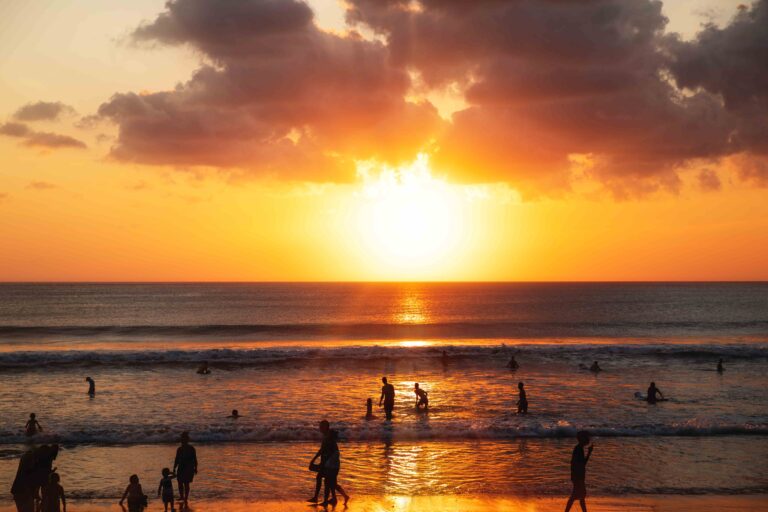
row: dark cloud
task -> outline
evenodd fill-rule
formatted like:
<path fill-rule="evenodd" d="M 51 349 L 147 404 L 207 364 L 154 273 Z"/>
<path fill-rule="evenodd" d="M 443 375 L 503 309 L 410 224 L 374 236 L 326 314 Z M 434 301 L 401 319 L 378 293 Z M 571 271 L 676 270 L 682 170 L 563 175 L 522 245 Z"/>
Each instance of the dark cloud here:
<path fill-rule="evenodd" d="M 707 191 L 713 191 L 720 190 L 722 186 L 720 179 L 718 175 L 715 171 L 711 169 L 705 168 L 700 171 L 697 176 L 698 181 L 701 189 Z"/>
<path fill-rule="evenodd" d="M 22 123 L 8 122 L 0 125 L 0 135 L 4 135 L 23 139 L 23 144 L 27 146 L 51 148 L 51 149 L 66 148 L 87 148 L 86 144 L 78 139 L 65 135 L 47 132 L 39 132 L 31 130 L 28 126 Z"/>
<path fill-rule="evenodd" d="M 16 111 L 13 116 L 16 120 L 29 122 L 30 121 L 49 121 L 56 120 L 61 116 L 67 114 L 74 114 L 75 110 L 71 106 L 58 102 L 51 102 L 39 101 L 35 103 L 30 103 L 23 106 Z"/>
<path fill-rule="evenodd" d="M 33 181 L 28 184 L 26 188 L 32 190 L 36 190 L 40 191 L 54 189 L 58 187 L 51 183 L 43 181 Z"/>
<path fill-rule="evenodd" d="M 176 89 L 148 94 L 118 93 L 98 109 L 99 117 L 116 122 L 120 132 L 110 153 L 117 159 L 157 165 L 237 167 L 259 174 L 323 181 L 352 178 L 350 163 L 353 158 L 410 159 L 425 146 L 435 149 L 434 162 L 454 177 L 474 181 L 507 181 L 532 194 L 570 187 L 574 176 L 574 157 L 583 162 L 579 172 L 601 182 L 620 198 L 657 190 L 677 191 L 682 182 L 678 174 L 692 160 L 703 159 L 716 165 L 718 158 L 736 153 L 753 154 L 768 151 L 768 0 L 743 8 L 726 27 L 707 26 L 690 42 L 666 32 L 667 22 L 659 0 L 420 0 L 347 0 L 347 22 L 379 34 L 373 41 L 352 32 L 344 36 L 318 30 L 311 9 L 300 0 L 244 0 L 236 3 L 207 0 L 169 0 L 163 13 L 136 29 L 132 39 L 143 44 L 186 45 L 203 54 L 207 63 Z M 421 92 L 457 86 L 468 106 L 445 123 L 430 103 L 408 100 L 417 84 Z M 701 186 L 713 188 L 718 175 L 703 171 Z"/>
<path fill-rule="evenodd" d="M 411 158 L 430 138 L 441 121 L 430 104 L 405 101 L 411 83 L 407 71 L 389 65 L 387 49 L 381 43 L 366 41 L 353 34 L 346 37 L 322 32 L 314 25 L 312 11 L 302 2 L 290 0 L 255 0 L 243 2 L 217 2 L 202 0 L 172 0 L 155 20 L 138 28 L 133 35 L 136 41 L 189 45 L 207 56 L 213 64 L 199 68 L 190 80 L 173 90 L 142 95 L 132 93 L 118 94 L 99 107 L 99 115 L 118 124 L 119 134 L 111 153 L 117 159 L 152 164 L 195 165 L 246 168 L 256 173 L 305 179 L 334 180 L 354 178 L 354 173 L 349 167 L 349 158 Z"/>

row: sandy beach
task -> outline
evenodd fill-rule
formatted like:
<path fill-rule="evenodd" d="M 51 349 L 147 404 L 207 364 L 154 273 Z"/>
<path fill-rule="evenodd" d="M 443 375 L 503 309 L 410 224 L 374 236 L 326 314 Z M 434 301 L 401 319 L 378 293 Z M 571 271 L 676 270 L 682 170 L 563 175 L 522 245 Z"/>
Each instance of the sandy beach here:
<path fill-rule="evenodd" d="M 490 497 L 426 496 L 419 497 L 397 496 L 380 497 L 357 497 L 352 499 L 347 507 L 339 504 L 334 510 L 350 512 L 498 512 L 561 512 L 568 497 L 539 499 L 525 499 Z M 768 497 L 760 495 L 742 496 L 649 496 L 597 497 L 587 500 L 590 512 L 616 512 L 620 511 L 641 512 L 746 512 L 764 511 L 768 506 Z M 302 512 L 325 509 L 320 507 L 316 509 L 301 501 L 261 501 L 201 501 L 190 504 L 189 512 L 244 512 L 248 511 L 271 512 Z M 121 510 L 117 502 L 91 501 L 75 501 L 68 503 L 68 511 L 94 511 Z M 162 510 L 162 504 L 158 501 L 150 503 L 148 511 Z M 11 505 L 0 505 L 0 512 L 12 512 L 16 509 Z"/>

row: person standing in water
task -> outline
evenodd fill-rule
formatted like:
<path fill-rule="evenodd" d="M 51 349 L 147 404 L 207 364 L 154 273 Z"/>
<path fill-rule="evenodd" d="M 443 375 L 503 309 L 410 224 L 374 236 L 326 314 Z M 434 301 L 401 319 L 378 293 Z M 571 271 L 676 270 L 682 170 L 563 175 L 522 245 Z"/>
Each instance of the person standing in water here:
<path fill-rule="evenodd" d="M 516 360 L 515 356 L 512 356 L 510 360 L 507 364 L 506 367 L 512 370 L 516 370 L 519 368 L 519 364 Z"/>
<path fill-rule="evenodd" d="M 719 359 L 718 363 L 717 364 L 716 370 L 718 373 L 722 373 L 724 372 L 723 359 Z"/>
<path fill-rule="evenodd" d="M 29 419 L 25 425 L 25 434 L 29 437 L 33 436 L 39 432 L 37 431 L 43 431 L 43 429 L 39 422 L 36 419 L 35 413 L 30 413 Z"/>
<path fill-rule="evenodd" d="M 230 416 L 229 415 L 228 418 L 235 419 L 241 418 L 237 409 L 233 409 Z"/>
<path fill-rule="evenodd" d="M 415 383 L 414 388 L 414 392 L 416 395 L 416 408 L 419 409 L 422 405 L 425 411 L 428 409 L 428 405 L 429 401 L 428 399 L 427 392 L 419 387 L 419 383 Z"/>
<path fill-rule="evenodd" d="M 323 437 L 320 448 L 310 462 L 310 468 L 319 456 L 320 460 L 319 469 L 316 476 L 316 482 L 314 496 L 307 500 L 309 503 L 317 503 L 323 479 L 325 481 L 324 494 L 324 500 L 321 504 L 322 506 L 333 505 L 337 504 L 336 495 L 337 490 L 343 496 L 345 505 L 348 503 L 349 496 L 338 483 L 338 475 L 340 468 L 340 451 L 338 447 L 338 434 L 335 430 L 331 430 L 328 420 L 322 420 L 319 424 L 319 429 Z"/>
<path fill-rule="evenodd" d="M 208 366 L 208 362 L 207 361 L 203 361 L 197 370 L 197 374 L 206 375 L 211 373 L 211 371 Z"/>
<path fill-rule="evenodd" d="M 181 445 L 177 450 L 172 473 L 176 474 L 177 478 L 179 493 L 179 497 L 185 508 L 188 504 L 188 500 L 190 491 L 190 485 L 198 471 L 198 463 L 195 448 L 189 444 L 190 437 L 188 432 L 181 433 L 180 439 Z"/>
<path fill-rule="evenodd" d="M 162 476 L 158 488 L 157 496 L 162 498 L 162 500 L 164 507 L 164 511 L 167 512 L 169 503 L 172 512 L 175 510 L 174 505 L 174 493 L 172 480 L 175 476 L 170 470 L 169 468 L 163 468 L 161 472 Z"/>
<path fill-rule="evenodd" d="M 649 404 L 655 404 L 657 401 L 657 393 L 660 399 L 664 400 L 664 397 L 661 391 L 656 387 L 655 382 L 651 382 L 649 387 L 647 393 L 646 399 Z"/>
<path fill-rule="evenodd" d="M 598 372 L 602 371 L 598 363 L 598 361 L 594 361 L 589 370 L 590 371 L 594 373 L 598 373 Z"/>
<path fill-rule="evenodd" d="M 89 395 L 92 397 L 95 395 L 95 381 L 89 376 L 85 378 L 85 381 L 88 382 L 89 386 L 87 393 Z"/>
<path fill-rule="evenodd" d="M 41 512 L 67 512 L 66 501 L 63 488 L 60 484 L 60 477 L 58 473 L 52 472 L 49 476 L 48 483 L 42 487 L 41 494 Z"/>
<path fill-rule="evenodd" d="M 382 382 L 383 384 L 380 398 L 379 407 L 381 407 L 383 401 L 386 417 L 387 420 L 391 420 L 395 402 L 395 391 L 394 386 L 388 383 L 387 377 L 382 377 Z"/>
<path fill-rule="evenodd" d="M 590 443 L 590 434 L 585 431 L 579 431 L 577 434 L 578 443 L 572 452 L 571 465 L 571 480 L 573 484 L 573 489 L 566 506 L 565 512 L 569 512 L 574 502 L 579 501 L 582 512 L 586 512 L 587 510 L 585 499 L 586 497 L 586 486 L 585 482 L 586 470 L 586 466 L 593 451 L 593 447 Z M 585 456 L 584 449 L 589 444 L 588 450 Z"/>
<path fill-rule="evenodd" d="M 528 404 L 526 391 L 525 391 L 523 382 L 518 382 L 519 395 L 519 399 L 517 403 L 518 407 L 518 414 L 527 414 L 528 410 Z"/>
<path fill-rule="evenodd" d="M 129 484 L 126 488 L 122 497 L 119 503 L 122 507 L 127 498 L 128 508 L 128 512 L 141 512 L 145 506 L 146 502 L 146 496 L 144 495 L 142 487 L 140 483 L 138 475 L 134 474 L 129 477 Z"/>

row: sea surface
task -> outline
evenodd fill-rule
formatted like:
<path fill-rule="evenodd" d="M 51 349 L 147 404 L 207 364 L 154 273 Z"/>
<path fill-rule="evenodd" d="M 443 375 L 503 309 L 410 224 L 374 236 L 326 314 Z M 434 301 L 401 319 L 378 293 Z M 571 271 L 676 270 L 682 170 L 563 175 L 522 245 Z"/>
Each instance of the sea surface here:
<path fill-rule="evenodd" d="M 319 443 L 318 421 L 326 417 L 341 434 L 342 484 L 354 494 L 449 494 L 556 495 L 569 492 L 568 464 L 576 430 L 588 429 L 597 437 L 587 483 L 594 494 L 768 494 L 768 283 L 334 284 L 0 284 L 0 487 L 10 488 L 19 455 L 29 446 L 22 427 L 32 411 L 45 429 L 33 441 L 63 445 L 57 464 L 65 488 L 76 498 L 110 498 L 119 494 L 132 472 L 156 487 L 162 467 L 171 465 L 179 432 L 189 430 L 200 455 L 200 473 L 193 486 L 193 496 L 208 498 L 300 498 L 309 496 L 314 481 L 306 468 Z M 383 375 L 397 388 L 395 418 L 390 424 L 375 406 L 376 419 L 364 419 L 367 397 L 377 404 Z M 635 398 L 653 380 L 669 400 L 653 406 Z M 524 381 L 530 403 L 528 416 L 516 415 L 517 384 Z M 415 411 L 414 382 L 429 392 L 429 413 Z M 213 372 L 207 376 L 194 373 L 201 361 L 208 361 Z M 86 375 L 96 380 L 96 397 L 87 397 Z M 604 371 L 596 375 L 582 368 L 597 360 Z M 504 367 L 512 355 L 521 365 L 515 372 Z M 717 360 L 724 359 L 725 373 L 715 372 Z M 241 419 L 227 418 L 232 408 L 240 410 Z"/>

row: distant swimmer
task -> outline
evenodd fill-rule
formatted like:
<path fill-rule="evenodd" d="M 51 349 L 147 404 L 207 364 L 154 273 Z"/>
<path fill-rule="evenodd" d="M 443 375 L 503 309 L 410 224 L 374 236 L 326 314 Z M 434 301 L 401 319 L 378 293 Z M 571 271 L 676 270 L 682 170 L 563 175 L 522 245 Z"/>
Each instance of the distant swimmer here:
<path fill-rule="evenodd" d="M 208 362 L 207 361 L 203 361 L 201 365 L 199 367 L 197 371 L 197 374 L 206 375 L 211 373 L 211 371 L 208 366 Z"/>
<path fill-rule="evenodd" d="M 417 398 L 416 404 L 416 408 L 419 409 L 423 406 L 423 409 L 426 411 L 428 408 L 429 401 L 427 392 L 420 388 L 418 383 L 415 383 L 414 388 L 414 392 Z"/>
<path fill-rule="evenodd" d="M 517 403 L 518 407 L 518 414 L 527 414 L 528 410 L 528 404 L 526 391 L 525 391 L 523 382 L 518 382 L 519 394 L 519 399 Z"/>
<path fill-rule="evenodd" d="M 89 383 L 89 387 L 87 393 L 88 395 L 93 396 L 95 395 L 95 383 L 93 379 L 89 376 L 85 378 L 85 381 Z"/>
<path fill-rule="evenodd" d="M 718 373 L 722 373 L 724 372 L 723 359 L 720 359 L 717 364 L 716 370 Z"/>
<path fill-rule="evenodd" d="M 372 406 L 373 408 L 373 402 L 371 398 L 366 399 L 366 414 L 365 418 L 368 420 L 376 418 L 375 417 L 373 413 Z"/>
<path fill-rule="evenodd" d="M 661 391 L 656 387 L 655 382 L 651 382 L 647 392 L 646 401 L 650 404 L 654 404 L 659 400 L 656 398 L 657 393 L 661 400 L 665 400 L 665 399 Z"/>
<path fill-rule="evenodd" d="M 25 425 L 25 434 L 29 437 L 33 436 L 39 432 L 37 431 L 43 431 L 43 429 L 39 422 L 36 419 L 35 413 L 30 413 L 29 419 Z"/>
<path fill-rule="evenodd" d="M 506 367 L 510 369 L 515 370 L 519 368 L 519 365 L 514 356 L 512 356 L 510 360 L 507 364 Z"/>
<path fill-rule="evenodd" d="M 237 419 L 241 417 L 237 409 L 233 409 L 230 416 L 228 416 L 228 418 L 235 419 Z"/>
<path fill-rule="evenodd" d="M 381 407 L 383 401 L 386 417 L 387 420 L 391 420 L 394 407 L 395 399 L 395 390 L 393 385 L 389 384 L 387 378 L 383 376 L 382 381 L 383 384 L 379 403 L 379 407 Z"/>
<path fill-rule="evenodd" d="M 590 371 L 594 373 L 598 373 L 598 372 L 602 371 L 598 363 L 598 361 L 594 361 L 589 370 Z"/>

